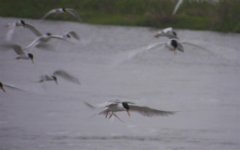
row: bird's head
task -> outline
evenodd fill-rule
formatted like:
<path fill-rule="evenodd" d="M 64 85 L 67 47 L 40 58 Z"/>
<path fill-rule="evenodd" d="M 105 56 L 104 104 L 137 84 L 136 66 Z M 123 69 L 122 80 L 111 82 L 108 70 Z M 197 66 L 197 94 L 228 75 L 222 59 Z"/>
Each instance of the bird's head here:
<path fill-rule="evenodd" d="M 2 82 L 0 82 L 0 89 L 4 92 L 6 92 L 3 86 Z"/>
<path fill-rule="evenodd" d="M 32 53 L 28 53 L 28 55 L 29 59 L 33 62 L 31 63 L 34 63 L 34 55 Z"/>
<path fill-rule="evenodd" d="M 177 34 L 175 31 L 172 31 L 172 33 L 174 36 L 174 38 L 178 39 L 178 35 Z"/>
<path fill-rule="evenodd" d="M 53 75 L 52 77 L 55 83 L 58 84 L 58 82 L 57 77 Z"/>
<path fill-rule="evenodd" d="M 46 33 L 47 36 L 51 36 L 52 34 L 49 32 Z"/>
<path fill-rule="evenodd" d="M 178 44 L 177 40 L 173 39 L 171 39 L 171 43 L 170 43 L 173 48 L 176 49 L 178 45 Z"/>
<path fill-rule="evenodd" d="M 22 25 L 26 25 L 25 21 L 24 20 L 20 20 L 20 22 Z"/>
<path fill-rule="evenodd" d="M 129 110 L 130 108 L 128 103 L 126 102 L 122 102 L 123 107 L 125 108 L 127 112 L 129 117 L 130 117 L 130 113 Z"/>

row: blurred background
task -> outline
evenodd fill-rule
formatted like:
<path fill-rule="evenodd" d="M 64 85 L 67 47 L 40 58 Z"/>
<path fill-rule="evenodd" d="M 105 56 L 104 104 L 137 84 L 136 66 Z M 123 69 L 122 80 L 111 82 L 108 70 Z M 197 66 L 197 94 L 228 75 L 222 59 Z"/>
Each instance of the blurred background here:
<path fill-rule="evenodd" d="M 174 9 L 179 0 L 23 0 L 19 1 L 13 0 L 0 0 L 0 16 L 5 17 L 15 17 L 39 19 L 48 11 L 51 9 L 61 7 L 68 7 L 76 9 L 79 13 L 84 23 L 118 25 L 137 26 L 142 26 L 162 28 L 167 26 L 171 26 L 175 28 L 201 30 L 209 30 L 225 32 L 240 32 L 240 0 L 183 0 L 176 14 L 172 15 Z M 66 15 L 65 18 L 60 18 L 70 21 L 75 21 L 71 16 Z M 48 19 L 61 19 L 57 16 L 53 16 Z"/>

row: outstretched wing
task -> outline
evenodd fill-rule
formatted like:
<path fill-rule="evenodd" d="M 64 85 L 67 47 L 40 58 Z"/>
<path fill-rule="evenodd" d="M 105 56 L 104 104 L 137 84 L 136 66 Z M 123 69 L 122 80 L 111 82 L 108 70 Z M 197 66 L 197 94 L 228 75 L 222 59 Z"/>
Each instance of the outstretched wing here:
<path fill-rule="evenodd" d="M 97 107 L 85 101 L 84 100 L 84 104 L 91 109 L 96 109 Z"/>
<path fill-rule="evenodd" d="M 182 44 L 183 43 L 178 42 L 177 49 L 182 52 L 184 52 L 184 48 Z"/>
<path fill-rule="evenodd" d="M 70 8 L 66 8 L 66 11 L 71 15 L 80 21 L 81 21 L 81 19 L 79 13 L 74 9 Z"/>
<path fill-rule="evenodd" d="M 71 32 L 66 33 L 66 35 L 69 35 L 74 38 L 78 40 L 80 39 L 77 33 L 73 31 L 69 31 Z"/>
<path fill-rule="evenodd" d="M 57 9 L 53 9 L 49 11 L 41 18 L 42 20 L 49 16 L 49 15 L 53 14 L 57 12 L 58 8 Z"/>
<path fill-rule="evenodd" d="M 12 37 L 14 33 L 16 26 L 15 24 L 10 24 L 6 27 L 8 27 L 8 30 L 6 34 L 6 41 L 8 41 L 8 42 L 12 40 Z"/>
<path fill-rule="evenodd" d="M 53 75 L 61 77 L 64 79 L 73 83 L 80 84 L 80 80 L 79 82 L 78 78 L 75 77 L 66 72 L 67 71 L 61 70 L 56 70 L 53 74 Z"/>
<path fill-rule="evenodd" d="M 143 106 L 129 105 L 129 109 L 130 111 L 134 111 L 139 113 L 145 116 L 149 116 L 147 117 L 154 116 L 159 116 L 157 115 L 164 116 L 171 115 L 175 113 L 174 111 L 165 111 L 151 108 Z"/>
<path fill-rule="evenodd" d="M 19 88 L 14 85 L 6 84 L 4 82 L 4 87 L 6 87 L 13 90 L 23 91 L 25 91 Z"/>
<path fill-rule="evenodd" d="M 14 50 L 16 54 L 20 55 L 24 55 L 24 52 L 21 46 L 16 44 L 6 43 L 4 44 L 1 45 L 1 46 L 8 49 L 13 49 Z"/>
<path fill-rule="evenodd" d="M 183 0 L 178 0 L 177 4 L 176 4 L 174 9 L 172 13 L 172 15 L 175 15 L 178 10 L 180 6 L 183 2 Z"/>
<path fill-rule="evenodd" d="M 34 26 L 29 24 L 25 24 L 24 27 L 28 28 L 29 30 L 33 32 L 36 36 L 41 36 L 43 34 L 38 30 L 34 27 Z"/>
<path fill-rule="evenodd" d="M 157 43 L 150 44 L 146 46 L 136 49 L 123 53 L 122 57 L 121 55 L 119 59 L 115 60 L 115 61 L 114 65 L 118 65 L 124 62 L 125 61 L 132 59 L 138 55 L 139 55 L 152 49 L 158 46 L 165 44 L 166 43 L 161 42 L 157 42 Z"/>

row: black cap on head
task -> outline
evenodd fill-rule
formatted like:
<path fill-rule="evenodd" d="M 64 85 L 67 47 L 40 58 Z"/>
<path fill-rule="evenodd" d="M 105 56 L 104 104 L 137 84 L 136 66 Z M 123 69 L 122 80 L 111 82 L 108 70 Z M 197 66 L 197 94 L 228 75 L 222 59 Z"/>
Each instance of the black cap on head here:
<path fill-rule="evenodd" d="M 34 55 L 32 53 L 28 53 L 28 57 L 31 59 L 32 63 L 34 63 Z"/>
<path fill-rule="evenodd" d="M 171 42 L 171 46 L 174 46 L 172 47 L 177 48 L 178 44 L 178 42 L 174 39 L 172 39 Z"/>
<path fill-rule="evenodd" d="M 129 110 L 129 106 L 127 102 L 122 102 L 123 107 L 127 110 Z"/>
<path fill-rule="evenodd" d="M 53 75 L 52 77 L 56 84 L 58 84 L 58 82 L 57 77 Z"/>
<path fill-rule="evenodd" d="M 23 26 L 24 25 L 26 24 L 24 20 L 20 20 L 20 22 Z"/>
<path fill-rule="evenodd" d="M 46 33 L 47 36 L 51 36 L 52 34 L 49 32 Z"/>

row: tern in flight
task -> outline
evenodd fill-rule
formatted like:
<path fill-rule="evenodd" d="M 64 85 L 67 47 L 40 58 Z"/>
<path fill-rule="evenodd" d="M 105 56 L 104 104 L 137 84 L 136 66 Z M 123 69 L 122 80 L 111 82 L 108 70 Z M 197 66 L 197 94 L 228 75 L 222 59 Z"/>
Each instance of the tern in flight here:
<path fill-rule="evenodd" d="M 19 27 L 23 27 L 27 29 L 28 29 L 37 36 L 40 36 L 41 34 L 42 33 L 38 30 L 32 25 L 23 20 L 19 20 L 19 21 L 14 22 L 7 25 L 8 29 L 6 36 L 6 40 L 9 41 L 11 41 L 13 35 L 16 28 Z"/>
<path fill-rule="evenodd" d="M 62 35 L 58 35 L 50 33 L 42 34 L 42 35 L 37 37 L 29 44 L 25 47 L 25 49 L 29 49 L 33 47 L 37 47 L 46 46 L 43 44 L 47 44 L 51 39 L 56 39 L 60 40 L 67 41 L 71 42 L 71 39 L 75 39 L 78 40 L 79 38 L 78 34 L 76 32 L 72 31 L 71 31 L 69 32 L 68 32 Z"/>
<path fill-rule="evenodd" d="M 80 15 L 79 14 L 75 9 L 71 8 L 57 8 L 53 9 L 47 12 L 42 18 L 43 19 L 44 19 L 51 15 L 56 14 L 54 15 L 61 14 L 69 14 L 74 17 L 78 20 L 81 21 Z"/>
<path fill-rule="evenodd" d="M 34 63 L 34 55 L 30 52 L 26 52 L 26 50 L 19 45 L 17 44 L 5 43 L 7 44 L 3 44 L 1 45 L 2 47 L 7 49 L 8 50 L 14 50 L 14 51 L 18 56 L 17 55 L 16 59 L 20 60 L 18 59 L 25 60 L 31 60 L 32 63 Z"/>
<path fill-rule="evenodd" d="M 58 70 L 54 71 L 51 75 L 44 75 L 40 76 L 40 78 L 38 82 L 41 83 L 48 81 L 54 81 L 57 85 L 58 83 L 58 79 L 59 77 L 64 79 L 68 81 L 76 84 L 80 84 L 80 81 L 77 79 L 79 78 L 77 78 L 63 70 Z"/>
<path fill-rule="evenodd" d="M 118 100 L 114 101 L 109 101 L 109 103 L 103 106 L 104 107 L 100 106 L 104 109 L 97 114 L 101 115 L 105 115 L 105 118 L 110 118 L 113 116 L 117 117 L 116 112 L 123 112 L 123 111 L 127 112 L 127 113 L 129 117 L 131 116 L 130 112 L 136 112 L 144 116 L 150 117 L 153 116 L 164 116 L 171 115 L 175 113 L 174 111 L 168 111 L 160 110 L 152 108 L 145 106 L 140 106 L 135 104 L 135 103 L 127 101 L 121 101 Z M 94 108 L 98 108 L 98 106 L 94 106 L 91 104 L 87 102 L 84 103 L 88 106 L 88 107 L 93 109 Z"/>

